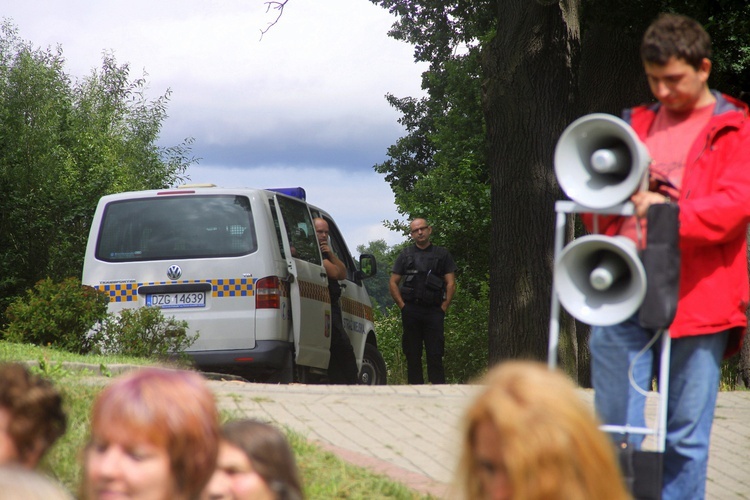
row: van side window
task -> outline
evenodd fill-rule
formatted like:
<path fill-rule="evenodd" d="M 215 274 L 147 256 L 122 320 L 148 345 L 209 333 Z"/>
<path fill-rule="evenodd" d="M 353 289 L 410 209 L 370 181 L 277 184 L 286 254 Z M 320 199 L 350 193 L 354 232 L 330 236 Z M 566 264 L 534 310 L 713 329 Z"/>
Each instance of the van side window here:
<path fill-rule="evenodd" d="M 306 204 L 297 200 L 278 195 L 277 199 L 285 225 L 293 257 L 318 265 L 322 265 L 320 251 L 312 219 Z"/>
<path fill-rule="evenodd" d="M 108 262 L 119 262 L 197 258 L 231 257 L 248 254 L 257 250 L 257 239 L 248 197 L 229 195 L 183 197 L 171 196 L 121 200 L 109 204 L 105 209 L 96 248 L 96 258 Z"/>
<path fill-rule="evenodd" d="M 350 281 L 354 281 L 354 274 L 356 270 L 356 267 L 341 234 L 333 221 L 327 217 L 323 217 L 329 225 L 329 234 L 331 241 L 331 246 L 334 252 L 337 256 L 345 265 L 347 269 L 347 279 Z"/>

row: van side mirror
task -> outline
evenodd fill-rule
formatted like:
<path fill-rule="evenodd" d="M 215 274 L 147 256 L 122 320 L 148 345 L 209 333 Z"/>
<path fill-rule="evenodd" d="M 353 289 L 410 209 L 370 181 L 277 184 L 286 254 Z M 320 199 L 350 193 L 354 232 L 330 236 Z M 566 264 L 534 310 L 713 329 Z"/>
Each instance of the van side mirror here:
<path fill-rule="evenodd" d="M 359 261 L 359 269 L 356 274 L 357 274 L 357 278 L 361 279 L 368 278 L 374 276 L 377 272 L 377 263 L 374 255 L 368 254 L 361 254 Z"/>

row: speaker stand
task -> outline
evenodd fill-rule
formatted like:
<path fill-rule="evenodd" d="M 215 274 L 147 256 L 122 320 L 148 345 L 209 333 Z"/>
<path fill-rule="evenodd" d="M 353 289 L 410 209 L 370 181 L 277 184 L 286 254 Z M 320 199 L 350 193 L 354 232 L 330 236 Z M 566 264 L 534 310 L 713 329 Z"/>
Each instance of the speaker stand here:
<path fill-rule="evenodd" d="M 630 468 L 630 477 L 627 477 L 631 491 L 636 499 L 657 499 L 661 497 L 662 462 L 666 439 L 667 407 L 669 388 L 669 363 L 671 355 L 671 340 L 668 329 L 663 329 L 661 333 L 661 354 L 659 364 L 658 405 L 657 416 L 654 428 L 629 426 L 605 425 L 600 427 L 604 432 L 626 436 L 630 434 L 655 436 L 655 452 L 639 450 L 625 453 L 621 450 L 620 457 L 626 477 Z M 565 244 L 565 232 L 568 214 L 589 213 L 604 215 L 619 215 L 626 216 L 633 215 L 634 209 L 632 203 L 628 202 L 603 209 L 595 209 L 570 201 L 563 200 L 556 202 L 555 208 L 556 212 L 554 245 L 554 260 L 556 264 Z M 559 320 L 560 312 L 560 304 L 553 278 L 549 334 L 548 365 L 550 369 L 556 369 L 560 326 Z"/>

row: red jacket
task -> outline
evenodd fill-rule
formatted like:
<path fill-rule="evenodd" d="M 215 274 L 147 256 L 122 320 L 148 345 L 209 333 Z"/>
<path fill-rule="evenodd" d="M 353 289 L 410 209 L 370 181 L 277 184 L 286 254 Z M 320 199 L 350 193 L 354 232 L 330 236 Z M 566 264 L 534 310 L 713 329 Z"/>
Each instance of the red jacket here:
<path fill-rule="evenodd" d="M 730 356 L 739 350 L 745 330 L 749 288 L 746 243 L 747 226 L 750 221 L 750 124 L 747 105 L 731 97 L 714 92 L 717 100 L 712 118 L 691 147 L 687 158 L 679 201 L 680 221 L 681 272 L 677 313 L 670 329 L 672 338 L 715 333 L 732 328 L 725 356 Z M 640 138 L 644 141 L 660 104 L 636 107 L 625 112 L 624 120 L 628 121 Z M 599 217 L 599 232 L 609 235 L 616 235 L 623 220 L 618 217 Z M 592 217 L 587 213 L 583 220 L 591 231 Z"/>

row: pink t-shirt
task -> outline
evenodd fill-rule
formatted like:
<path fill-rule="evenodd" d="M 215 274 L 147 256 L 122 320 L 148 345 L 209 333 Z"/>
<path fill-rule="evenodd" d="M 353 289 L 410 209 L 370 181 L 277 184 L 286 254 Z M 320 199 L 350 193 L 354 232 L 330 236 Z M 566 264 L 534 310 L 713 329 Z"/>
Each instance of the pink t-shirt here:
<path fill-rule="evenodd" d="M 661 106 L 644 142 L 652 158 L 652 162 L 649 168 L 649 190 L 668 196 L 675 201 L 679 199 L 682 185 L 682 180 L 688 153 L 698 135 L 708 123 L 714 111 L 715 102 L 686 113 L 676 113 Z M 640 220 L 641 231 L 639 236 L 636 221 L 636 216 L 626 218 L 618 234 L 626 236 L 635 241 L 639 249 L 645 248 L 646 236 L 646 218 Z"/>

